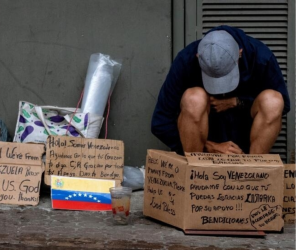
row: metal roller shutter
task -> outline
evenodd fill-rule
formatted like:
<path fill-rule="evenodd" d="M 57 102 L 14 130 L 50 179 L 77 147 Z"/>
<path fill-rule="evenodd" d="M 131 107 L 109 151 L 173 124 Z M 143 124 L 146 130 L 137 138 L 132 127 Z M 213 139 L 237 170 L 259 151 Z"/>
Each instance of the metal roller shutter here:
<path fill-rule="evenodd" d="M 286 82 L 287 82 L 288 66 L 288 34 L 289 30 L 288 23 L 289 17 L 288 0 L 197 0 L 173 0 L 173 35 L 174 39 L 173 48 L 173 58 L 176 56 L 177 52 L 190 43 L 198 39 L 202 38 L 203 34 L 213 27 L 224 24 L 240 28 L 244 30 L 247 34 L 260 40 L 266 44 L 274 53 L 278 61 Z M 284 162 L 291 161 L 288 154 L 287 135 L 287 117 L 285 116 L 283 120 L 283 124 L 282 129 L 274 146 L 270 152 L 279 154 Z"/>

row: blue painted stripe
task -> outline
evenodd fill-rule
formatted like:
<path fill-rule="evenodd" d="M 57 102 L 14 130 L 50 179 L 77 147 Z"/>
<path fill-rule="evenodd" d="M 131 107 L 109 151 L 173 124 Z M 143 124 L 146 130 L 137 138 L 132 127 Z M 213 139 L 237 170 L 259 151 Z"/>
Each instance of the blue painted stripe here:
<path fill-rule="evenodd" d="M 85 192 L 79 191 L 69 190 L 65 190 L 51 189 L 51 195 L 53 200 L 77 201 L 86 202 L 91 202 L 100 203 L 111 204 L 111 195 L 106 193 Z"/>

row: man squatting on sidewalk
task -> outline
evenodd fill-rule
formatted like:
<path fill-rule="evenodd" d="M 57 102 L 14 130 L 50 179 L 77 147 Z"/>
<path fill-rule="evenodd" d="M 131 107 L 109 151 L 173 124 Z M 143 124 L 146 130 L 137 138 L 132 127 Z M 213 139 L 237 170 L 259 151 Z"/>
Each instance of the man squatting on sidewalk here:
<path fill-rule="evenodd" d="M 290 100 L 284 79 L 275 56 L 267 46 L 260 41 L 247 35 L 240 29 L 227 26 L 219 26 L 208 31 L 202 40 L 198 40 L 190 44 L 179 52 L 173 63 L 159 94 L 157 103 L 153 114 L 151 127 L 152 133 L 156 136 L 172 150 L 180 154 L 187 152 L 202 152 L 232 154 L 248 153 L 253 154 L 264 154 L 269 152 L 276 140 L 281 128 L 282 118 L 290 109 Z"/>

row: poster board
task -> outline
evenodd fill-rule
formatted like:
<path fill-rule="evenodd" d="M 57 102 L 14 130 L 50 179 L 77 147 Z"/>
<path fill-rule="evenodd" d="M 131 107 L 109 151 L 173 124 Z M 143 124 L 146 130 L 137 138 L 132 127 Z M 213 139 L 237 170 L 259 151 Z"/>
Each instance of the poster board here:
<path fill-rule="evenodd" d="M 28 144 L 5 142 L 0 142 L 0 203 L 4 204 L 25 205 L 36 205 L 39 203 L 39 199 L 41 183 L 41 178 L 44 168 L 42 165 L 42 156 L 45 151 L 43 144 Z"/>
<path fill-rule="evenodd" d="M 111 211 L 111 197 L 110 193 L 109 188 L 117 186 L 120 186 L 120 181 L 116 180 L 94 179 L 86 178 L 68 177 L 51 175 L 51 201 L 53 209 L 76 210 L 99 211 Z"/>
<path fill-rule="evenodd" d="M 285 164 L 284 167 L 284 187 L 283 208 L 283 218 L 286 224 L 295 224 L 296 222 L 296 165 L 294 164 Z"/>
<path fill-rule="evenodd" d="M 47 140 L 47 144 L 45 174 L 45 184 L 49 186 L 51 182 L 50 177 L 51 175 L 86 178 L 122 180 L 123 178 L 124 156 L 124 144 L 122 141 L 101 139 L 93 139 L 79 138 L 63 136 L 49 136 Z"/>
<path fill-rule="evenodd" d="M 144 204 L 144 215 L 149 216 L 183 229 L 208 230 L 280 231 L 283 226 L 282 212 L 283 198 L 283 163 L 278 155 L 229 155 L 198 153 L 188 153 L 182 158 L 162 151 L 148 150 L 145 173 Z M 163 162 L 168 162 L 176 166 L 177 171 L 162 175 L 164 167 Z M 162 203 L 172 199 L 173 203 L 163 208 Z M 161 196 L 148 190 L 161 190 Z M 154 207 L 152 201 L 155 201 Z"/>

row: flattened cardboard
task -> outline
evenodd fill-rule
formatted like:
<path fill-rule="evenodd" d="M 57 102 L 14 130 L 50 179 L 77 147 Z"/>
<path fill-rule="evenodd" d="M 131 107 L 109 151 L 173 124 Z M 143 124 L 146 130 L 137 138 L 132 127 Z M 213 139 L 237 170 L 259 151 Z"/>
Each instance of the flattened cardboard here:
<path fill-rule="evenodd" d="M 99 211 L 111 211 L 111 197 L 110 193 L 109 188 L 121 185 L 119 180 L 96 179 L 84 178 L 68 177 L 51 175 L 51 195 L 52 207 L 53 209 L 76 210 Z"/>
<path fill-rule="evenodd" d="M 43 144 L 26 144 L 22 143 L 0 142 L 0 203 L 4 204 L 23 205 L 37 205 L 39 202 L 39 198 L 41 182 L 41 176 L 44 170 L 42 163 L 42 156 L 45 151 Z"/>
<path fill-rule="evenodd" d="M 279 155 L 231 155 L 196 153 L 186 153 L 186 158 L 162 151 L 148 150 L 145 174 L 144 199 L 144 215 L 157 219 L 184 230 L 228 230 L 261 231 L 280 231 L 283 226 L 282 212 L 283 198 L 283 165 Z M 168 164 L 172 164 L 172 168 L 168 169 Z M 163 174 L 163 171 L 168 171 L 168 174 Z"/>
<path fill-rule="evenodd" d="M 286 224 L 295 224 L 296 222 L 296 165 L 294 164 L 285 164 L 284 167 L 284 187 L 283 208 L 283 218 Z"/>
<path fill-rule="evenodd" d="M 266 233 L 262 231 L 228 231 L 230 230 L 224 231 L 220 231 L 214 230 L 210 231 L 206 230 L 192 230 L 186 229 L 188 230 L 184 230 L 184 233 L 188 235 L 202 235 L 219 236 L 217 235 L 226 236 L 241 236 L 248 237 L 246 236 L 257 237 L 262 237 L 266 236 Z"/>
<path fill-rule="evenodd" d="M 49 136 L 47 140 L 46 162 L 45 171 L 45 184 L 50 185 L 51 181 L 49 176 L 53 175 L 86 178 L 122 180 L 123 178 L 124 156 L 124 142 L 116 140 L 94 139 L 79 138 L 63 136 Z"/>

